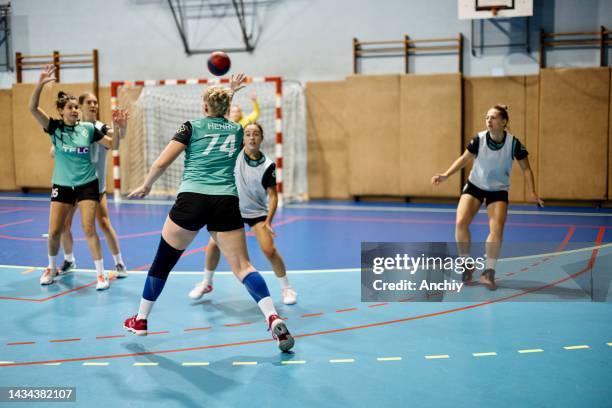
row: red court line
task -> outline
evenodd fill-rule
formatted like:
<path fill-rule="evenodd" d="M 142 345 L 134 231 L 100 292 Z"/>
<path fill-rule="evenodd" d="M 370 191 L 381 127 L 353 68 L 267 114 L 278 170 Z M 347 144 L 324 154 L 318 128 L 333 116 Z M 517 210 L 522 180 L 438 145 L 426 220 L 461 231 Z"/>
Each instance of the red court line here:
<path fill-rule="evenodd" d="M 341 309 L 334 311 L 337 313 L 342 313 L 347 312 L 356 311 L 359 309 L 355 307 L 353 308 Z"/>
<path fill-rule="evenodd" d="M 154 335 L 169 334 L 169 331 L 159 331 L 155 332 L 148 332 L 147 335 Z"/>
<path fill-rule="evenodd" d="M 28 341 L 26 342 L 16 342 L 6 343 L 7 346 L 26 345 L 31 345 L 37 343 L 33 341 Z"/>
<path fill-rule="evenodd" d="M 325 313 L 322 312 L 317 313 L 304 314 L 300 317 L 304 318 L 311 317 L 316 317 L 321 316 Z"/>
<path fill-rule="evenodd" d="M 25 219 L 23 220 L 18 221 L 2 224 L 0 224 L 0 228 L 3 228 L 15 225 L 18 225 L 31 222 L 34 220 L 32 219 Z"/>
<path fill-rule="evenodd" d="M 0 215 L 11 213 L 18 212 L 23 210 L 23 208 L 15 207 L 17 208 L 13 208 L 0 210 Z"/>
<path fill-rule="evenodd" d="M 124 335 L 114 335 L 110 336 L 97 336 L 96 338 L 97 340 L 110 339 L 120 338 L 127 337 Z"/>
<path fill-rule="evenodd" d="M 242 323 L 224 324 L 224 326 L 229 327 L 235 327 L 249 325 L 253 323 L 254 322 L 242 322 Z"/>
<path fill-rule="evenodd" d="M 82 339 L 80 338 L 72 338 L 68 339 L 63 339 L 53 340 L 49 340 L 49 342 L 54 343 L 72 342 L 79 341 Z"/>
<path fill-rule="evenodd" d="M 183 330 L 187 332 L 194 331 L 210 330 L 213 327 L 207 326 L 209 327 L 190 328 L 186 329 Z"/>
<path fill-rule="evenodd" d="M 344 332 L 383 326 L 434 317 L 468 310 L 477 308 L 523 296 L 536 291 L 542 290 L 576 277 L 591 269 L 595 262 L 598 253 L 598 249 L 594 249 L 592 253 L 588 265 L 577 273 L 568 276 L 552 283 L 501 298 L 489 300 L 475 304 L 457 308 L 449 309 L 437 312 L 380 322 L 314 332 L 294 335 L 295 338 L 302 338 Z M 210 349 L 224 348 L 272 342 L 274 340 L 269 338 L 265 339 L 251 340 L 239 342 L 191 347 L 187 348 L 171 349 L 134 353 L 129 353 L 110 355 L 102 355 L 51 360 L 21 362 L 9 364 L 3 364 L 2 367 L 38 365 L 42 364 L 77 362 L 92 360 L 110 359 L 152 355 L 158 355 Z M 597 244 L 600 244 L 603 237 L 603 230 L 599 231 Z"/>
<path fill-rule="evenodd" d="M 388 302 L 384 302 L 386 303 L 381 303 L 372 305 L 368 305 L 368 308 L 380 307 L 388 305 Z"/>

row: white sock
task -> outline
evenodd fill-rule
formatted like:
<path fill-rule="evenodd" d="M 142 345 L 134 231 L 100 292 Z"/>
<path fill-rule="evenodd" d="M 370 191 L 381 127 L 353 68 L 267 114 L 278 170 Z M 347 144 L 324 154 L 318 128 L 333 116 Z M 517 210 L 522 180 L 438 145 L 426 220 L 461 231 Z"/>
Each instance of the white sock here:
<path fill-rule="evenodd" d="M 497 259 L 495 258 L 490 258 L 488 256 L 485 262 L 485 269 L 495 269 L 497 261 Z"/>
<path fill-rule="evenodd" d="M 267 295 L 267 297 L 261 299 L 258 303 L 258 305 L 260 309 L 265 316 L 267 321 L 268 320 L 269 316 L 277 313 L 275 308 L 271 297 Z"/>
<path fill-rule="evenodd" d="M 72 263 L 73 261 L 74 263 L 74 257 L 73 253 L 64 253 L 64 260 Z"/>
<path fill-rule="evenodd" d="M 279 282 L 280 282 L 283 289 L 290 287 L 290 286 L 287 275 L 286 275 L 282 277 L 278 277 Z"/>
<path fill-rule="evenodd" d="M 151 311 L 152 308 L 155 303 L 154 301 L 150 301 L 143 298 L 141 298 L 141 299 L 138 312 L 136 319 L 139 320 L 146 320 Z"/>
<path fill-rule="evenodd" d="M 120 252 L 115 255 L 115 254 L 112 255 L 116 265 L 120 264 L 125 265 L 123 261 L 121 253 Z"/>
<path fill-rule="evenodd" d="M 212 285 L 213 279 L 213 278 L 215 271 L 205 270 L 203 283 L 204 282 Z"/>
<path fill-rule="evenodd" d="M 96 268 L 97 276 L 99 277 L 104 275 L 104 268 L 103 259 L 98 259 L 100 260 L 94 260 L 95 268 Z"/>
<path fill-rule="evenodd" d="M 53 256 L 49 255 L 48 258 L 49 262 L 48 267 L 53 271 L 57 268 L 57 264 L 56 260 L 57 256 Z"/>

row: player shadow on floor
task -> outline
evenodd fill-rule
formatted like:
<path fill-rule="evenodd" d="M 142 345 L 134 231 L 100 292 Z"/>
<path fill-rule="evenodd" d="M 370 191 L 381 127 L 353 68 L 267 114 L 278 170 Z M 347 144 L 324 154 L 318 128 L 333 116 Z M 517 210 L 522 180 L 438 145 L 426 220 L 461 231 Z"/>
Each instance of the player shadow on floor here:
<path fill-rule="evenodd" d="M 147 354 L 134 357 L 140 361 L 145 360 L 149 362 L 158 363 L 157 369 L 165 370 L 161 375 L 152 375 L 145 377 L 150 380 L 154 378 L 156 382 L 147 389 L 138 388 L 138 381 L 126 381 L 123 375 L 113 376 L 114 389 L 125 401 L 148 401 L 153 405 L 159 405 L 161 400 L 177 403 L 184 407 L 195 407 L 199 408 L 207 405 L 198 395 L 194 395 L 192 391 L 186 392 L 177 391 L 177 387 L 172 387 L 172 383 L 183 384 L 180 388 L 184 389 L 184 382 L 189 383 L 209 397 L 214 398 L 216 394 L 222 393 L 231 388 L 239 386 L 238 382 L 217 373 L 208 366 L 186 367 L 169 358 L 156 354 Z M 145 353 L 149 350 L 137 343 L 128 343 L 123 346 L 132 353 Z M 174 383 L 168 375 L 173 374 L 180 378 Z"/>

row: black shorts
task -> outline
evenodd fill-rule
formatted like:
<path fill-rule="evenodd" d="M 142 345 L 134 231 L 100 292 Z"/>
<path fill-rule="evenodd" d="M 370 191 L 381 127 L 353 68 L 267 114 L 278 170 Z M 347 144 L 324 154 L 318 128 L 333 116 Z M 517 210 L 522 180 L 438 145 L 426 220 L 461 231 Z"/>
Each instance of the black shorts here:
<path fill-rule="evenodd" d="M 499 201 L 503 201 L 508 203 L 508 191 L 503 190 L 497 191 L 486 191 L 481 189 L 473 184 L 468 180 L 462 191 L 462 194 L 468 194 L 478 199 L 481 203 L 485 200 L 485 205 L 487 206 L 494 202 Z"/>
<path fill-rule="evenodd" d="M 265 221 L 267 218 L 267 216 L 259 216 L 261 217 L 251 218 L 242 218 L 243 223 L 245 223 L 249 225 L 249 227 L 252 227 L 260 222 Z"/>
<path fill-rule="evenodd" d="M 51 201 L 61 202 L 66 204 L 75 205 L 75 203 L 85 200 L 92 200 L 98 202 L 100 201 L 99 187 L 97 178 L 92 181 L 80 186 L 72 187 L 64 186 L 53 184 L 51 195 Z"/>
<path fill-rule="evenodd" d="M 229 195 L 210 195 L 188 192 L 183 192 L 178 194 L 177 198 L 169 214 L 170 219 L 182 228 L 192 231 L 197 231 L 206 226 L 209 231 L 219 231 L 217 232 L 229 231 L 243 228 L 243 224 L 239 208 L 239 201 L 237 196 Z"/>

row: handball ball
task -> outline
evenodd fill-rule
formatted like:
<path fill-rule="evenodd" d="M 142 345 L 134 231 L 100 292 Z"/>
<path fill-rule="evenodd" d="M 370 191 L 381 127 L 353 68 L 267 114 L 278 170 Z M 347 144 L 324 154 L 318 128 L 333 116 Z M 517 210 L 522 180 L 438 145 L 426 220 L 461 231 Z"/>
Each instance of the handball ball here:
<path fill-rule="evenodd" d="M 225 52 L 219 51 L 214 51 L 210 56 L 207 61 L 208 69 L 213 75 L 217 76 L 221 76 L 225 74 L 229 71 L 231 64 L 230 58 Z"/>

